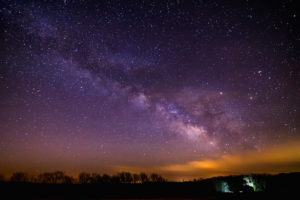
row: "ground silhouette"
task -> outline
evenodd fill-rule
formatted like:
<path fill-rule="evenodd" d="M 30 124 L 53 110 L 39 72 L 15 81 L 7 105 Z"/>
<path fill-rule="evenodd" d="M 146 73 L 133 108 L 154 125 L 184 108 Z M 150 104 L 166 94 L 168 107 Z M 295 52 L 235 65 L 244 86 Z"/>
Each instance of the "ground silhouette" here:
<path fill-rule="evenodd" d="M 297 183 L 300 179 L 300 173 L 291 173 L 274 175 L 262 174 L 255 174 L 234 176 L 218 177 L 207 179 L 196 179 L 192 181 L 178 182 L 171 182 L 160 175 L 154 173 L 149 175 L 145 173 L 132 174 L 129 172 L 121 172 L 114 175 L 91 173 L 80 173 L 77 178 L 71 177 L 60 171 L 49 172 L 34 176 L 28 174 L 23 172 L 16 172 L 9 179 L 5 180 L 4 176 L 0 176 L 2 193 L 12 198 L 51 199 L 64 198 L 83 199 L 92 198 L 96 199 L 111 198 L 187 198 L 210 199 L 255 199 L 280 198 L 285 199 L 289 196 L 295 195 L 299 197 L 298 189 L 299 185 Z"/>

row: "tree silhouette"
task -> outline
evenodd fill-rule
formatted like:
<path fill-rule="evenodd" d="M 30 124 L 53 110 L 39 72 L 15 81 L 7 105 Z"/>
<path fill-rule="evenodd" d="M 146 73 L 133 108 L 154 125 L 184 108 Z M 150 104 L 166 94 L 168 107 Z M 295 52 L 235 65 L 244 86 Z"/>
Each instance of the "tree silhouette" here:
<path fill-rule="evenodd" d="M 78 177 L 78 182 L 81 184 L 90 184 L 91 182 L 91 175 L 88 173 L 86 173 L 82 172 L 84 173 L 80 173 Z"/>
<path fill-rule="evenodd" d="M 75 183 L 75 179 L 73 177 L 69 176 L 65 176 L 64 179 L 64 184 L 74 184 Z"/>
<path fill-rule="evenodd" d="M 69 184 L 74 182 L 74 178 L 71 177 L 66 175 L 64 172 L 60 171 L 55 171 L 57 172 L 49 173 L 48 172 L 38 175 L 37 182 L 41 183 L 54 184 Z"/>
<path fill-rule="evenodd" d="M 115 175 L 111 176 L 107 174 L 89 173 L 83 172 L 78 175 L 77 179 L 67 175 L 62 171 L 57 171 L 53 172 L 48 172 L 42 173 L 37 176 L 33 176 L 23 172 L 17 172 L 12 175 L 10 179 L 13 182 L 29 182 L 34 183 L 57 184 L 70 184 L 74 183 L 85 184 L 106 184 L 110 183 L 115 184 L 123 183 L 128 184 L 136 183 L 159 182 L 165 182 L 166 180 L 161 175 L 154 173 L 150 174 L 150 176 L 145 173 L 136 174 L 136 173 L 132 174 L 129 172 L 121 172 Z M 0 182 L 4 180 L 4 176 L 0 176 Z"/>
<path fill-rule="evenodd" d="M 133 178 L 130 172 L 123 172 L 119 173 L 119 175 L 121 183 L 132 183 L 133 179 Z"/>
<path fill-rule="evenodd" d="M 41 183 L 54 183 L 53 176 L 52 178 L 51 173 L 45 172 L 46 173 L 39 174 L 38 177 L 38 182 Z"/>
<path fill-rule="evenodd" d="M 162 176 L 155 173 L 152 173 L 150 176 L 152 182 L 165 182 L 166 181 Z"/>
<path fill-rule="evenodd" d="M 29 182 L 34 183 L 38 183 L 39 182 L 37 177 L 33 175 L 29 175 Z"/>
<path fill-rule="evenodd" d="M 101 183 L 102 181 L 102 179 L 101 175 L 96 173 L 92 173 L 91 178 L 91 183 L 94 184 Z"/>
<path fill-rule="evenodd" d="M 140 174 L 140 179 L 142 183 L 149 182 L 149 179 L 147 174 L 142 172 Z"/>
<path fill-rule="evenodd" d="M 141 183 L 141 178 L 139 174 L 134 174 L 132 175 L 133 179 L 133 183 Z"/>
<path fill-rule="evenodd" d="M 101 178 L 102 178 L 102 183 L 111 183 L 112 181 L 112 177 L 108 176 L 110 175 L 104 174 L 103 174 Z"/>
<path fill-rule="evenodd" d="M 29 182 L 29 177 L 27 173 L 21 172 L 16 172 L 15 174 L 14 172 L 10 179 L 12 183 L 13 182 Z"/>
<path fill-rule="evenodd" d="M 65 178 L 66 176 L 64 172 L 60 171 L 57 171 L 50 174 L 53 176 L 54 183 L 57 184 L 61 184 L 65 183 Z"/>

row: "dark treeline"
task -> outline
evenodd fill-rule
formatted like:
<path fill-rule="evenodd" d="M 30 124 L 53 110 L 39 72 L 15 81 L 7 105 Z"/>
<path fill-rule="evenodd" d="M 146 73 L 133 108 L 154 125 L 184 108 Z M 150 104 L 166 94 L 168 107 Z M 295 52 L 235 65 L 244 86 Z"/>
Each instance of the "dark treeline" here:
<path fill-rule="evenodd" d="M 234 176 L 218 177 L 206 179 L 195 179 L 194 181 L 176 182 L 169 182 L 161 176 L 156 174 L 148 174 L 142 173 L 136 174 L 127 172 L 123 172 L 113 175 L 90 173 L 81 173 L 75 178 L 69 176 L 62 172 L 58 171 L 50 173 L 43 173 L 36 176 L 32 176 L 22 172 L 14 173 L 9 179 L 5 180 L 3 176 L 0 176 L 1 180 L 0 187 L 3 192 L 3 196 L 8 196 L 12 199 L 62 199 L 85 199 L 89 198 L 93 199 L 114 198 L 191 198 L 218 199 L 296 199 L 289 197 L 299 196 L 299 187 L 300 173 L 293 173 L 273 175 L 262 174 L 254 175 L 256 174 Z"/>
<path fill-rule="evenodd" d="M 17 172 L 13 173 L 11 177 L 7 180 L 5 180 L 4 176 L 0 174 L 0 182 L 8 181 L 17 183 L 34 183 L 57 184 L 93 184 L 112 183 L 119 184 L 117 183 L 136 184 L 141 183 L 154 182 L 159 183 L 168 181 L 165 178 L 158 174 L 154 173 L 149 174 L 143 173 L 139 173 L 121 172 L 114 175 L 103 174 L 93 173 L 88 173 L 84 172 L 79 174 L 76 178 L 68 175 L 61 171 L 57 171 L 55 172 L 46 172 L 35 176 L 24 172 Z"/>

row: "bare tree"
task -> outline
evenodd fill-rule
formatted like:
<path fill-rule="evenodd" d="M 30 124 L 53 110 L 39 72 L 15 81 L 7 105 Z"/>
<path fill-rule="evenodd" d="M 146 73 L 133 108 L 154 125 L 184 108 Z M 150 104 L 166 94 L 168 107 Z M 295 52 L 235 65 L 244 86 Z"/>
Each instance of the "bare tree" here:
<path fill-rule="evenodd" d="M 104 174 L 102 176 L 102 183 L 111 183 L 112 181 L 112 177 L 108 176 L 110 175 Z"/>
<path fill-rule="evenodd" d="M 45 172 L 46 173 L 39 174 L 38 177 L 38 182 L 41 183 L 49 183 L 47 184 L 51 183 L 54 183 L 53 176 L 52 178 L 51 173 Z"/>
<path fill-rule="evenodd" d="M 64 172 L 60 171 L 57 171 L 50 174 L 53 176 L 54 183 L 57 184 L 61 184 L 65 183 L 65 178 L 66 176 Z"/>
<path fill-rule="evenodd" d="M 38 183 L 38 178 L 34 175 L 29 175 L 29 182 L 34 183 Z"/>
<path fill-rule="evenodd" d="M 29 181 L 29 177 L 27 173 L 21 172 L 17 172 L 13 174 L 10 179 L 12 182 L 27 182 Z"/>
<path fill-rule="evenodd" d="M 131 173 L 129 172 L 123 172 L 119 173 L 119 175 L 121 183 L 132 183 L 133 179 Z"/>
<path fill-rule="evenodd" d="M 142 172 L 140 174 L 140 179 L 142 183 L 149 182 L 149 179 L 147 174 Z"/>
<path fill-rule="evenodd" d="M 162 176 L 155 173 L 152 173 L 150 176 L 152 182 L 165 182 L 166 181 Z"/>
<path fill-rule="evenodd" d="M 69 176 L 66 175 L 65 178 L 64 183 L 67 184 L 74 184 L 75 183 L 75 179 L 73 177 Z"/>
<path fill-rule="evenodd" d="M 134 174 L 132 176 L 133 178 L 133 182 L 136 183 L 141 183 L 141 178 L 139 174 Z"/>
<path fill-rule="evenodd" d="M 80 173 L 78 177 L 78 180 L 80 184 L 90 184 L 91 182 L 91 174 L 87 173 Z"/>
<path fill-rule="evenodd" d="M 62 171 L 50 172 L 40 174 L 37 176 L 29 176 L 28 174 L 21 172 L 17 172 L 12 175 L 10 179 L 13 182 L 28 182 L 35 183 L 58 184 L 71 184 L 77 182 L 81 184 L 88 184 L 111 183 L 116 184 L 120 183 L 124 183 L 128 184 L 133 183 L 160 182 L 167 182 L 162 176 L 155 173 L 150 174 L 150 176 L 145 173 L 136 174 L 132 174 L 129 172 L 121 172 L 116 175 L 111 176 L 106 174 L 101 175 L 96 173 L 79 173 L 77 181 L 72 177 L 67 175 Z M 0 174 L 0 182 L 4 180 L 4 176 Z"/>
<path fill-rule="evenodd" d="M 66 175 L 64 172 L 60 171 L 55 171 L 57 172 L 48 173 L 48 172 L 40 174 L 37 178 L 37 182 L 41 183 L 54 184 L 69 184 L 74 182 L 74 178 L 71 177 Z"/>
<path fill-rule="evenodd" d="M 100 174 L 94 173 L 92 173 L 91 178 L 91 183 L 96 184 L 97 183 L 101 183 L 102 182 L 102 178 Z"/>

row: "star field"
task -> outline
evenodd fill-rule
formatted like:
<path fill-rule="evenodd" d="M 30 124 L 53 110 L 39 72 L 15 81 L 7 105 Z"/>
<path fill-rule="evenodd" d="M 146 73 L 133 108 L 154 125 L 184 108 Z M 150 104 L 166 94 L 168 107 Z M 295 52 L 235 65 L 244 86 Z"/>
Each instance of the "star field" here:
<path fill-rule="evenodd" d="M 244 152 L 260 152 L 299 140 L 300 110 L 300 48 L 299 13 L 295 1 L 188 1 L 98 1 L 67 0 L 63 1 L 1 1 L 0 102 L 0 170 L 7 174 L 17 170 L 24 170 L 36 172 L 61 169 L 73 173 L 84 171 L 111 172 L 122 169 L 131 170 L 146 170 L 152 168 L 172 177 L 171 170 L 163 170 L 162 166 L 182 165 L 195 161 L 203 162 L 207 160 L 239 155 Z"/>

